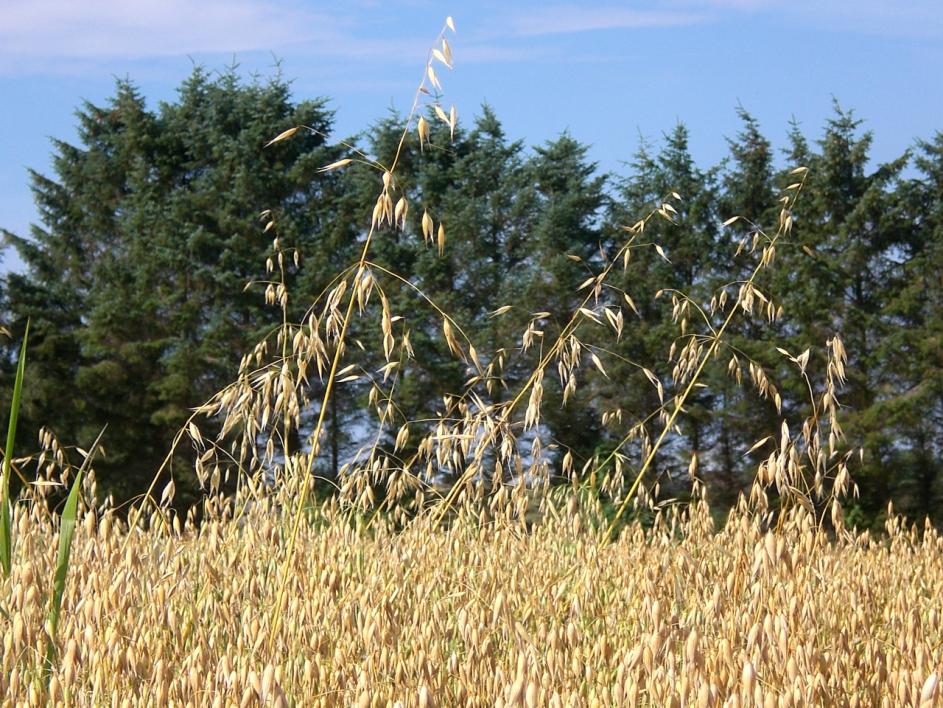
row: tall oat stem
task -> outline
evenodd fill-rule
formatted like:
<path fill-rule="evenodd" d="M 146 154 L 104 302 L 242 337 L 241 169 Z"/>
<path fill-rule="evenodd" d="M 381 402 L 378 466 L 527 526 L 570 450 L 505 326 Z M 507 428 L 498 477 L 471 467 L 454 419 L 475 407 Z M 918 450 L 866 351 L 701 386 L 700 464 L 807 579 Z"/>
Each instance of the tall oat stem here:
<path fill-rule="evenodd" d="M 742 305 L 742 301 L 738 299 L 725 318 L 721 326 L 714 335 L 710 346 L 703 355 L 695 371 L 681 395 L 675 399 L 673 410 L 635 477 L 633 482 L 601 540 L 604 544 L 613 538 L 617 525 L 635 494 L 661 446 L 697 383 L 707 363 L 716 352 L 728 327 Z M 785 203 L 781 211 L 777 231 L 764 247 L 760 259 L 748 279 L 741 288 L 741 293 L 748 291 L 752 288 L 756 279 L 772 262 L 777 241 L 791 231 L 792 224 L 791 209 L 795 204 L 804 185 L 808 172 L 803 168 L 796 168 L 802 172 L 802 177 L 790 200 Z M 596 472 L 601 471 L 611 462 L 622 447 L 631 437 L 627 434 L 620 442 L 596 468 Z"/>
<path fill-rule="evenodd" d="M 293 560 L 299 531 L 304 513 L 313 467 L 319 451 L 319 443 L 331 397 L 333 393 L 340 362 L 344 352 L 346 336 L 356 303 L 357 287 L 352 285 L 349 292 L 347 307 L 337 339 L 316 425 L 310 437 L 310 448 L 302 475 L 298 481 L 302 487 L 296 498 L 288 547 L 279 572 L 278 591 L 269 624 L 270 629 L 269 650 L 270 655 L 280 627 L 284 606 L 290 566 Z M 420 104 L 421 95 L 428 92 L 425 87 L 429 74 L 428 68 L 431 64 L 434 50 L 430 49 L 422 78 L 415 92 L 410 110 L 406 118 L 393 160 L 384 173 L 384 193 L 391 185 L 406 140 Z M 357 264 L 354 279 L 358 279 L 366 268 L 370 248 L 379 220 L 374 214 Z M 453 24 L 449 17 L 437 37 L 437 44 Z"/>

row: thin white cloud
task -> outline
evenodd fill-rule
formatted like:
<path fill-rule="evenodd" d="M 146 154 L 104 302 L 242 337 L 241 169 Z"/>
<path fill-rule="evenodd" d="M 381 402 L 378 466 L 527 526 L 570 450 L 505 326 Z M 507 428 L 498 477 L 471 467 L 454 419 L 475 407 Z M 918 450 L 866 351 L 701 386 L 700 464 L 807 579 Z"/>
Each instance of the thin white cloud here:
<path fill-rule="evenodd" d="M 334 60 L 334 68 L 374 61 L 409 65 L 422 60 L 428 38 L 389 33 L 393 17 L 417 33 L 424 24 L 407 21 L 428 16 L 427 0 L 390 0 L 371 6 L 377 0 L 352 0 L 332 6 L 313 0 L 0 0 L 0 75 L 78 73 L 101 64 L 192 55 L 243 55 L 253 51 L 273 52 L 280 56 Z M 943 37 L 943 0 L 829 0 L 637 0 L 621 3 L 611 0 L 601 3 L 551 0 L 551 4 L 525 3 L 501 7 L 492 2 L 470 5 L 456 17 L 463 32 L 453 44 L 466 46 L 465 62 L 474 63 L 524 62 L 538 58 L 538 39 L 579 33 L 738 22 L 747 14 L 795 28 L 912 37 Z M 522 40 L 510 46 L 509 36 Z"/>
<path fill-rule="evenodd" d="M 301 0 L 0 0 L 0 77 L 32 73 L 74 75 L 120 61 L 122 66 L 129 62 L 189 56 L 204 57 L 208 55 L 245 56 L 253 52 L 273 53 L 278 56 L 332 61 L 335 71 L 364 62 L 381 61 L 385 64 L 418 64 L 426 57 L 428 38 L 391 35 L 387 24 L 373 13 L 368 0 L 351 0 L 325 11 L 326 4 Z M 471 53 L 473 63 L 511 59 L 518 50 L 476 44 Z"/>
<path fill-rule="evenodd" d="M 718 19 L 747 12 L 766 15 L 770 19 L 815 30 L 864 33 L 876 35 L 922 37 L 943 36 L 943 2 L 938 0 L 704 0 L 666 0 L 673 8 L 708 12 Z"/>
<path fill-rule="evenodd" d="M 607 4 L 596 4 L 591 2 L 548 5 L 526 10 L 516 8 L 505 24 L 509 33 L 519 36 L 561 35 L 606 30 L 685 26 L 706 23 L 713 24 L 736 21 L 744 15 L 763 15 L 772 21 L 814 30 L 908 37 L 943 37 L 943 0 L 807 0 L 643 0 L 614 5 L 611 1 Z"/>
<path fill-rule="evenodd" d="M 271 48 L 297 42 L 328 38 L 340 28 L 334 18 L 308 11 L 293 3 L 273 3 L 262 0 L 116 0 L 33 0 L 25 2 L 8 0 L 0 4 L 0 59 L 3 63 L 28 62 L 36 58 L 91 59 L 118 57 L 153 57 L 181 55 L 193 52 L 232 52 Z"/>
<path fill-rule="evenodd" d="M 369 0 L 353 0 L 327 11 L 324 4 L 303 0 L 0 0 L 0 77 L 25 74 L 72 75 L 101 70 L 102 66 L 125 66 L 133 62 L 151 62 L 151 69 L 163 64 L 158 60 L 186 56 L 205 57 L 215 55 L 244 57 L 256 52 L 270 53 L 294 61 L 316 59 L 320 67 L 337 73 L 375 60 L 385 64 L 420 65 L 426 55 L 428 38 L 391 35 L 385 18 Z M 452 44 L 461 50 L 461 60 L 470 64 L 531 61 L 552 51 L 461 36 Z"/>
<path fill-rule="evenodd" d="M 938 0 L 896 0 L 837 0 L 832 3 L 822 3 L 811 0 L 800 0 L 795 6 L 783 5 L 782 13 L 810 23 L 814 27 L 833 30 L 862 32 L 886 36 L 935 37 L 943 36 L 943 3 Z"/>
<path fill-rule="evenodd" d="M 704 19 L 703 13 L 679 10 L 638 10 L 609 6 L 573 5 L 559 5 L 548 7 L 542 7 L 538 11 L 515 14 L 510 21 L 510 32 L 519 36 L 536 36 L 579 33 L 593 31 L 620 29 L 683 26 L 698 23 Z"/>
<path fill-rule="evenodd" d="M 471 43 L 465 44 L 458 41 L 453 43 L 458 47 L 457 60 L 460 64 L 480 64 L 516 62 L 528 62 L 558 56 L 559 52 L 554 47 L 541 47 L 506 45 L 495 43 Z"/>

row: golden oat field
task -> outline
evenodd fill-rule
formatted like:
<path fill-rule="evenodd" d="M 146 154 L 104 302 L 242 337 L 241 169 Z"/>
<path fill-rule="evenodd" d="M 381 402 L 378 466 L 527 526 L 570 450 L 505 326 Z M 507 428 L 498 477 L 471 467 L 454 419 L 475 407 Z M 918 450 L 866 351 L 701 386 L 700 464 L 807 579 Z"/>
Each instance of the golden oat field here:
<path fill-rule="evenodd" d="M 884 532 L 862 532 L 849 525 L 843 504 L 858 492 L 852 478 L 861 451 L 845 440 L 840 419 L 848 356 L 838 334 L 800 353 L 776 347 L 798 383 L 785 407 L 777 381 L 732 338 L 778 322 L 784 311 L 763 279 L 789 241 L 809 169 L 794 167 L 770 231 L 755 226 L 731 246 L 739 278 L 697 298 L 671 288 L 652 294 L 666 304 L 664 362 L 622 362 L 643 373 L 653 410 L 626 411 L 595 402 L 613 443 L 580 461 L 553 441 L 542 425 L 545 387 L 562 407 L 591 376 L 607 377 L 607 341 L 629 336 L 622 303 L 637 310 L 625 288 L 641 248 L 669 257 L 644 231 L 652 221 L 674 226 L 683 197 L 672 190 L 595 258 L 553 327 L 549 311 L 530 314 L 513 348 L 478 349 L 459 321 L 414 284 L 371 258 L 383 238 L 416 238 L 440 255 L 449 248 L 449 230 L 398 177 L 401 149 L 411 135 L 424 155 L 456 130 L 457 109 L 441 102 L 441 78 L 452 65 L 450 17 L 433 45 L 393 160 L 383 165 L 355 149 L 321 170 L 372 169 L 376 198 L 357 245 L 359 258 L 341 271 L 297 319 L 286 274 L 302 255 L 281 241 L 276 212 L 264 211 L 259 230 L 273 239 L 264 290 L 276 323 L 244 358 L 234 382 L 191 412 L 147 491 L 124 509 L 96 496 L 93 469 L 101 434 L 75 471 L 52 432 L 43 430 L 36 457 L 13 458 L 17 412 L 28 371 L 26 328 L 12 400 L 0 501 L 0 706 L 507 706 L 711 706 L 750 707 L 831 706 L 943 708 L 943 537 L 930 525 L 911 526 L 889 508 Z M 753 477 L 728 515 L 711 509 L 697 460 L 712 451 L 687 448 L 678 432 L 715 362 L 732 383 L 749 390 L 777 416 L 776 428 L 746 451 Z M 411 307 L 429 310 L 443 348 L 469 378 L 429 417 L 406 419 L 395 403 L 403 373 L 424 356 L 405 324 Z M 367 441 L 320 490 L 328 418 L 340 386 L 361 386 Z M 175 480 L 184 477 L 204 496 L 175 502 Z M 688 464 L 687 475 L 666 479 L 659 462 L 667 457 Z M 267 149 L 305 130 L 299 125 L 272 138 Z M 398 289 L 415 298 L 409 307 L 393 296 Z M 489 313 L 489 319 L 506 315 L 513 303 Z"/>
<path fill-rule="evenodd" d="M 291 561 L 283 619 L 275 630 L 270 614 L 289 527 L 276 510 L 255 509 L 239 522 L 208 521 L 196 532 L 127 532 L 109 516 L 85 515 L 76 532 L 59 636 L 62 657 L 50 678 L 44 679 L 45 617 L 55 534 L 39 514 L 15 516 L 20 545 L 11 577 L 0 582 L 0 609 L 5 617 L 0 685 L 5 705 L 556 706 L 939 706 L 939 678 L 943 660 L 943 540 L 934 530 L 889 527 L 889 537 L 827 537 L 805 511 L 793 512 L 780 529 L 765 530 L 758 515 L 737 511 L 717 530 L 704 503 L 661 515 L 652 528 L 630 524 L 614 542 L 603 543 L 591 509 L 580 509 L 574 496 L 567 506 L 547 508 L 542 521 L 529 528 L 511 519 L 460 516 L 445 531 L 420 520 L 397 532 L 385 520 L 359 524 L 327 507 L 301 529 Z"/>

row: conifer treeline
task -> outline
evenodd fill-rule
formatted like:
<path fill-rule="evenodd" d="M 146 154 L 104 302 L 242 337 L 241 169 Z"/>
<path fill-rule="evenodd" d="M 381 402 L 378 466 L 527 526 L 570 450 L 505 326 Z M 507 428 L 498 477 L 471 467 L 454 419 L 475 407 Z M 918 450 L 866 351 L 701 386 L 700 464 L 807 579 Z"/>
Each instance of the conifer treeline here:
<path fill-rule="evenodd" d="M 731 504 L 754 472 L 758 458 L 744 455 L 754 442 L 776 431 L 780 418 L 771 402 L 736 384 L 726 370 L 731 350 L 761 363 L 781 391 L 785 416 L 808 395 L 777 347 L 796 353 L 811 347 L 814 367 L 829 336 L 840 333 L 849 353 L 849 380 L 843 400 L 848 441 L 867 450 L 856 476 L 862 496 L 850 512 L 858 524 L 878 523 L 889 498 L 900 510 L 939 521 L 943 463 L 943 132 L 887 165 L 870 165 L 871 136 L 851 113 L 837 108 L 813 143 L 793 124 L 782 160 L 745 109 L 725 162 L 706 170 L 693 163 L 685 126 L 676 125 L 658 145 L 643 144 L 628 160 L 624 176 L 604 175 L 568 133 L 533 149 L 508 139 L 489 107 L 449 138 L 447 125 L 433 130 L 431 147 L 407 140 L 397 179 L 413 197 L 406 232 L 383 231 L 372 260 L 411 282 L 462 325 L 480 352 L 504 357 L 506 387 L 494 390 L 495 401 L 510 394 L 531 370 L 518 349 L 530 314 L 544 311 L 544 337 L 550 342 L 579 301 L 578 286 L 631 225 L 673 192 L 679 193 L 677 226 L 656 219 L 644 239 L 662 245 L 667 261 L 650 248 L 635 251 L 622 285 L 633 301 L 616 303 L 625 319 L 621 339 L 603 339 L 607 377 L 587 375 L 563 407 L 559 382 L 546 381 L 543 435 L 559 450 L 570 449 L 577 464 L 617 443 L 621 429 L 601 423 L 602 411 L 622 409 L 627 420 L 655 409 L 659 398 L 636 361 L 653 367 L 669 389 L 668 347 L 676 333 L 669 297 L 654 294 L 677 288 L 705 305 L 720 286 L 742 280 L 747 261 L 733 257 L 737 242 L 754 227 L 744 220 L 724 228 L 724 220 L 738 213 L 773 231 L 789 168 L 803 164 L 812 170 L 797 211 L 795 229 L 762 286 L 784 308 L 784 317 L 771 325 L 756 318 L 739 323 L 728 351 L 711 369 L 682 422 L 683 439 L 663 450 L 654 467 L 661 480 L 681 479 L 694 450 L 715 504 Z M 278 315 L 246 281 L 262 278 L 272 244 L 257 215 L 271 208 L 282 244 L 301 253 L 298 268 L 288 268 L 292 315 L 298 317 L 338 271 L 353 261 L 376 195 L 377 174 L 358 166 L 323 174 L 317 168 L 349 154 L 331 132 L 332 116 L 325 100 L 294 102 L 284 79 L 246 83 L 231 71 L 215 77 L 199 68 L 182 84 L 175 100 L 150 110 L 134 85 L 121 81 L 105 106 L 86 104 L 78 111 L 79 145 L 54 140 L 54 175 L 30 174 L 41 219 L 28 237 L 3 232 L 27 266 L 2 278 L 2 318 L 16 336 L 4 346 L 3 395 L 9 395 L 16 345 L 28 316 L 32 321 L 28 382 L 20 427 L 20 448 L 29 447 L 43 424 L 64 443 L 87 444 L 107 422 L 106 458 L 98 464 L 100 486 L 120 499 L 143 491 L 190 409 L 233 378 L 240 358 Z M 415 359 L 404 366 L 396 397 L 403 419 L 423 419 L 467 379 L 466 367 L 451 356 L 433 312 L 411 289 L 388 284 L 392 310 L 408 318 Z M 333 399 L 321 472 L 333 474 L 367 427 L 365 390 L 348 385 Z M 357 143 L 382 162 L 390 159 L 399 140 L 402 120 L 392 116 L 371 127 Z M 445 255 L 423 241 L 420 220 L 424 208 L 446 227 Z M 299 123 L 316 129 L 263 150 L 270 137 Z M 367 353 L 381 346 L 372 329 L 354 331 Z M 506 304 L 514 307 L 499 318 L 490 314 Z"/>

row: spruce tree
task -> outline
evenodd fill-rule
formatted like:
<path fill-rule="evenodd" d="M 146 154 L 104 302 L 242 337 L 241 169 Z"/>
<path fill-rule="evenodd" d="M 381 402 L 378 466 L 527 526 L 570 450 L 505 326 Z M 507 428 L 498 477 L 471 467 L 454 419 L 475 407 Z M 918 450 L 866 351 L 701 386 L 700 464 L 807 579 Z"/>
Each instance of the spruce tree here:
<path fill-rule="evenodd" d="M 671 374 L 674 362 L 667 360 L 671 344 L 679 334 L 678 325 L 672 321 L 673 300 L 688 297 L 702 309 L 707 306 L 717 276 L 718 252 L 718 223 L 714 172 L 697 169 L 689 150 L 687 127 L 680 123 L 666 137 L 658 154 L 652 154 L 651 147 L 643 141 L 629 167 L 631 175 L 620 182 L 610 221 L 615 225 L 631 225 L 668 202 L 675 212 L 665 211 L 673 223 L 659 216 L 650 220 L 639 238 L 620 285 L 635 304 L 634 311 L 623 303 L 627 329 L 616 351 L 630 364 L 614 362 L 609 406 L 624 412 L 622 431 L 612 433 L 619 440 L 627 424 L 645 419 L 662 404 L 660 396 L 640 367 L 647 367 L 660 381 L 668 396 L 674 387 Z M 653 477 L 663 481 L 680 478 L 693 451 L 709 462 L 715 434 L 710 422 L 714 393 L 703 388 L 688 401 L 687 414 L 680 422 L 686 439 L 683 444 L 666 447 L 652 463 Z M 659 435 L 661 423 L 652 417 L 647 427 L 650 438 Z M 691 309 L 688 337 L 700 327 L 700 318 Z M 615 244 L 626 235 L 617 231 L 611 236 Z M 688 340 L 681 338 L 676 346 L 679 350 Z"/>
<path fill-rule="evenodd" d="M 888 362 L 880 353 L 897 324 L 884 313 L 885 304 L 892 295 L 896 243 L 909 228 L 896 205 L 895 188 L 908 158 L 904 156 L 886 164 L 870 167 L 871 132 L 861 132 L 861 121 L 835 103 L 835 115 L 827 122 L 824 135 L 818 142 L 819 152 L 812 152 L 794 129 L 793 152 L 811 169 L 806 188 L 798 206 L 793 234 L 783 245 L 767 283 L 786 311 L 779 344 L 794 354 L 812 349 L 812 369 L 823 363 L 826 340 L 839 334 L 848 352 L 848 382 L 841 393 L 848 444 L 866 447 L 877 458 L 857 473 L 868 512 L 876 512 L 875 500 L 886 500 L 894 487 L 881 459 L 888 450 L 882 439 L 884 426 L 874 418 L 875 406 L 886 393 Z M 808 410 L 808 392 L 805 384 L 785 359 L 780 365 L 785 414 Z M 782 186 L 795 179 L 785 173 L 780 176 Z"/>
<path fill-rule="evenodd" d="M 918 141 L 915 153 L 916 177 L 901 182 L 895 191 L 897 216 L 902 224 L 888 248 L 891 264 L 884 276 L 885 281 L 882 316 L 887 323 L 887 335 L 877 343 L 875 358 L 881 370 L 881 392 L 863 417 L 862 426 L 867 432 L 869 481 L 882 477 L 888 480 L 877 488 L 885 494 L 895 491 L 896 508 L 919 518 L 928 516 L 938 524 L 943 518 L 940 508 L 943 448 L 943 284 L 943 134 L 938 132 L 932 141 Z M 879 513 L 885 498 L 867 498 L 866 512 Z"/>
<path fill-rule="evenodd" d="M 778 205 L 771 143 L 761 132 L 758 121 L 742 105 L 737 112 L 741 122 L 741 129 L 734 139 L 728 139 L 729 157 L 723 167 L 722 192 L 719 198 L 719 217 L 725 220 L 735 216 L 743 217 L 725 227 L 721 236 L 718 261 L 722 275 L 718 285 L 727 289 L 729 299 L 735 295 L 737 284 L 749 276 L 756 262 L 745 253 L 736 256 L 738 244 L 745 238 L 749 244 L 757 233 L 775 234 L 778 217 Z M 761 399 L 752 388 L 748 377 L 740 383 L 726 371 L 714 372 L 712 383 L 718 393 L 715 414 L 718 426 L 714 460 L 716 476 L 708 480 L 713 492 L 712 501 L 725 508 L 732 505 L 752 472 L 742 457 L 753 444 L 777 429 L 777 413 L 770 399 Z M 741 314 L 733 320 L 726 336 L 731 346 L 721 351 L 720 362 L 725 365 L 734 359 L 743 376 L 750 360 L 768 370 L 779 365 L 778 355 L 771 344 L 777 327 L 763 318 L 746 317 Z"/>
<path fill-rule="evenodd" d="M 544 334 L 522 360 L 530 362 L 537 359 L 557 338 L 578 307 L 584 295 L 578 288 L 588 275 L 599 269 L 602 234 L 599 223 L 607 202 L 605 191 L 606 176 L 598 173 L 596 164 L 588 160 L 586 146 L 566 133 L 536 149 L 527 166 L 527 173 L 535 189 L 535 216 L 524 251 L 529 255 L 520 265 L 520 308 L 530 317 L 541 312 L 534 326 Z M 543 382 L 544 387 L 542 421 L 551 443 L 561 449 L 571 451 L 578 464 L 594 455 L 600 434 L 600 411 L 594 400 L 593 388 L 586 384 L 593 366 L 585 366 L 575 394 L 563 406 L 563 391 L 554 363 L 548 370 Z M 580 331 L 580 339 L 594 335 L 585 328 Z"/>
<path fill-rule="evenodd" d="M 289 85 L 281 78 L 244 83 L 233 68 L 215 77 L 199 67 L 181 86 L 176 99 L 149 111 L 139 93 L 129 81 L 118 81 L 115 95 L 103 107 L 86 103 L 79 112 L 79 145 L 55 140 L 54 177 L 31 173 L 41 220 L 28 239 L 4 232 L 26 265 L 26 273 L 6 275 L 6 311 L 18 329 L 29 316 L 33 319 L 29 404 L 24 411 L 24 435 L 48 424 L 63 440 L 86 445 L 107 422 L 106 457 L 97 464 L 103 489 L 123 499 L 144 489 L 189 411 L 234 377 L 241 354 L 274 318 L 258 290 L 245 292 L 246 281 L 261 276 L 272 245 L 257 217 L 262 209 L 273 209 L 283 236 L 306 255 L 320 251 L 326 227 L 320 220 L 327 179 L 316 172 L 335 152 L 324 145 L 332 118 L 321 100 L 293 103 Z M 265 142 L 280 131 L 302 123 L 316 130 L 264 149 Z"/>

